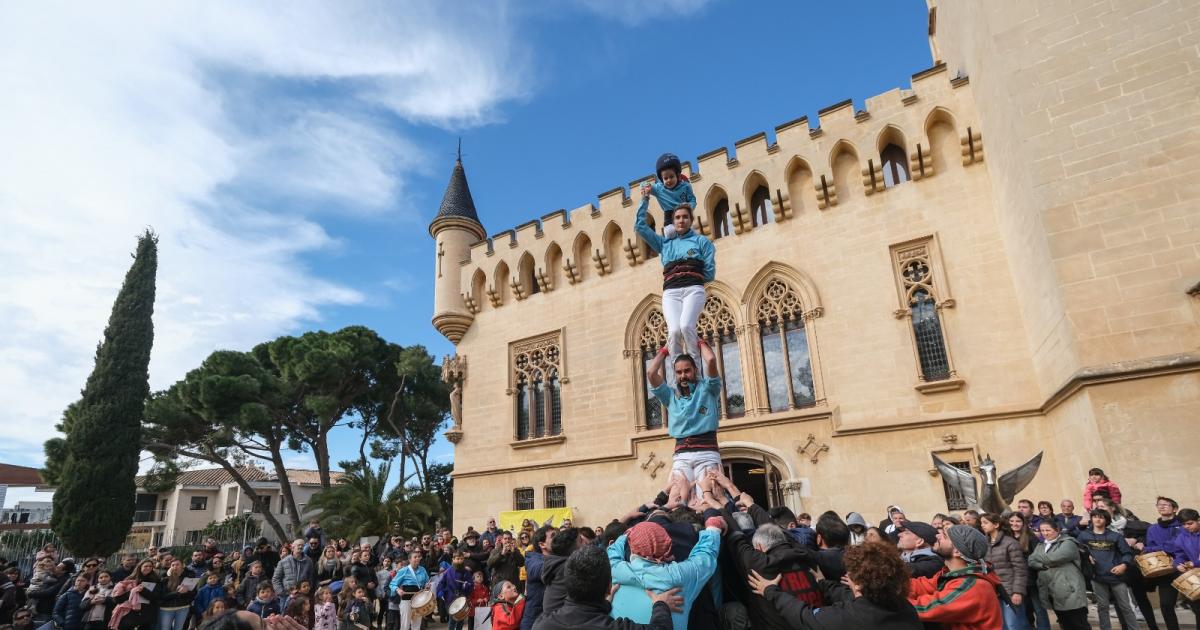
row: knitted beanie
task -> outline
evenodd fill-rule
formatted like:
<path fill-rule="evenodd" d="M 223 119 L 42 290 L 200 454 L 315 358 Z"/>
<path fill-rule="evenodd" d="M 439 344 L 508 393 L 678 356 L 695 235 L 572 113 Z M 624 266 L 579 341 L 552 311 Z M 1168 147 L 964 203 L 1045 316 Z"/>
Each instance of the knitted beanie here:
<path fill-rule="evenodd" d="M 968 525 L 953 525 L 947 529 L 946 533 L 955 549 L 969 562 L 980 562 L 986 557 L 989 546 L 987 538 L 983 533 Z"/>
<path fill-rule="evenodd" d="M 626 534 L 629 544 L 631 553 L 648 560 L 656 562 L 670 562 L 674 560 L 672 553 L 672 542 L 666 530 L 657 523 L 645 521 L 629 529 Z"/>

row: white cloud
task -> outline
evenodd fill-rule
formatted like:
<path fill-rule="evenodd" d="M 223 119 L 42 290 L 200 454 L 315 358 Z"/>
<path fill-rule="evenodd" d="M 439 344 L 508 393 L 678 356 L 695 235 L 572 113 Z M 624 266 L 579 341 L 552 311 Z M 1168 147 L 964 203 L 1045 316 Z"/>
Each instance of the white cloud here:
<path fill-rule="evenodd" d="M 687 17 L 699 12 L 712 3 L 712 0 L 656 0 L 652 2 L 645 2 L 641 0 L 575 0 L 581 7 L 602 17 L 619 21 L 629 26 L 639 26 L 655 20 Z"/>
<path fill-rule="evenodd" d="M 414 2 L 396 3 L 60 3 L 6 4 L 0 13 L 0 249 L 0 407 L 0 461 L 37 465 L 62 409 L 79 394 L 139 232 L 149 225 L 161 235 L 152 387 L 168 386 L 215 348 L 239 348 L 319 321 L 322 306 L 360 303 L 365 297 L 356 289 L 319 276 L 303 263 L 306 255 L 341 246 L 319 222 L 333 216 L 409 212 L 400 200 L 407 176 L 420 167 L 422 151 L 400 131 L 398 121 L 451 128 L 493 121 L 499 103 L 522 96 L 528 57 L 514 35 L 505 4 Z"/>

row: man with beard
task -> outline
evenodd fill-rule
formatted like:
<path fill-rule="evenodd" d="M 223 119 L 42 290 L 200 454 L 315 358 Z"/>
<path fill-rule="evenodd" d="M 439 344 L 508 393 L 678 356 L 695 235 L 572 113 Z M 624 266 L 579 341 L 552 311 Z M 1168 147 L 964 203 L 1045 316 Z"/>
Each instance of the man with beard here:
<path fill-rule="evenodd" d="M 473 573 L 477 571 L 485 571 L 486 576 L 486 565 L 489 555 L 489 551 L 485 548 L 481 542 L 479 533 L 473 530 L 469 530 L 464 537 L 464 541 L 460 548 L 464 556 L 464 561 L 467 568 Z"/>
<path fill-rule="evenodd" d="M 675 388 L 666 383 L 664 364 L 669 351 L 664 347 L 655 355 L 647 369 L 651 392 L 668 410 L 671 421 L 668 432 L 676 440 L 671 475 L 673 485 L 672 498 L 678 497 L 679 502 L 686 505 L 693 493 L 700 494 L 698 483 L 710 469 L 720 470 L 721 462 L 717 440 L 717 431 L 719 419 L 721 381 L 714 352 L 701 338 L 699 344 L 706 376 L 701 376 L 694 358 L 686 354 L 677 355 L 673 364 Z"/>
<path fill-rule="evenodd" d="M 243 563 L 243 574 L 239 577 L 244 577 L 249 568 L 252 563 L 257 562 L 261 564 L 263 570 L 263 574 L 269 579 L 273 576 L 274 571 L 280 560 L 280 556 L 278 551 L 274 550 L 268 540 L 264 537 L 260 537 L 256 542 L 256 546 L 254 552 L 247 562 Z"/>

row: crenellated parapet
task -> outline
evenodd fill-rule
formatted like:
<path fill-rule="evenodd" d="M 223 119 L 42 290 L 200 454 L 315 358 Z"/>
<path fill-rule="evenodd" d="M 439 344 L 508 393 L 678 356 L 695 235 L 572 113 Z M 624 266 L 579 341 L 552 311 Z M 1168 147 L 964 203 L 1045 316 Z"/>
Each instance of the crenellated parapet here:
<path fill-rule="evenodd" d="M 698 198 L 695 227 L 711 239 L 736 238 L 757 229 L 766 229 L 810 213 L 817 216 L 872 199 L 886 199 L 890 189 L 901 183 L 927 181 L 947 169 L 973 165 L 984 160 L 983 139 L 967 78 L 949 76 L 943 63 L 913 75 L 910 88 L 892 90 L 867 99 L 859 111 L 849 99 L 818 110 L 816 125 L 806 116 L 775 126 L 773 143 L 765 131 L 735 141 L 732 154 L 726 146 L 716 148 L 683 165 Z M 654 179 L 649 174 L 598 194 L 596 203 L 556 211 L 472 244 L 461 266 L 462 299 L 472 315 L 488 308 L 503 308 L 525 300 L 535 293 L 546 293 L 583 282 L 598 281 L 620 269 L 644 265 L 655 256 L 634 234 L 635 209 L 640 186 Z M 657 204 L 652 202 L 651 220 L 662 221 Z"/>

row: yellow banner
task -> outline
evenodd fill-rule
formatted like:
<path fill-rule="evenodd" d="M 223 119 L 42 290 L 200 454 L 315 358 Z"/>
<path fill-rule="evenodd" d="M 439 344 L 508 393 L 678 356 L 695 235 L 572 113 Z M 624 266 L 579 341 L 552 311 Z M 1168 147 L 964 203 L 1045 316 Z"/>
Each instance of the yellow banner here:
<path fill-rule="evenodd" d="M 539 527 L 549 519 L 552 526 L 559 526 L 566 519 L 573 519 L 572 508 L 547 508 L 542 509 L 507 511 L 500 512 L 497 524 L 499 529 L 511 531 L 516 534 L 520 529 L 524 519 L 530 519 Z"/>

